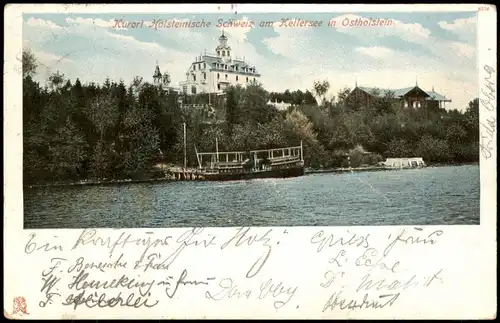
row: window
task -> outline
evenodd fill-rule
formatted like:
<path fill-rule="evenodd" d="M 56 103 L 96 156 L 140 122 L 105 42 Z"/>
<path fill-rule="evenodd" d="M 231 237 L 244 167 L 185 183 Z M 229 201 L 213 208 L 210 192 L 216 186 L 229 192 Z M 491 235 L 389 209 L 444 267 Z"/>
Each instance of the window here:
<path fill-rule="evenodd" d="M 205 70 L 206 67 L 206 63 L 203 63 L 203 67 Z"/>
<path fill-rule="evenodd" d="M 227 52 L 223 51 L 222 52 L 222 56 L 225 56 L 225 53 Z"/>
<path fill-rule="evenodd" d="M 246 82 L 248 82 L 248 77 L 246 77 Z"/>
<path fill-rule="evenodd" d="M 197 82 L 196 81 L 196 75 L 193 75 L 193 81 Z"/>
<path fill-rule="evenodd" d="M 253 80 L 254 80 L 255 83 L 256 79 L 255 76 Z"/>
<path fill-rule="evenodd" d="M 193 70 L 196 70 L 196 65 L 193 65 Z"/>
<path fill-rule="evenodd" d="M 416 108 L 417 106 L 417 101 L 414 101 L 412 106 L 414 107 L 412 108 Z"/>
<path fill-rule="evenodd" d="M 225 67 L 226 71 L 228 68 L 228 66 L 226 64 Z"/>
<path fill-rule="evenodd" d="M 185 93 L 186 95 L 187 91 L 187 87 L 185 84 L 183 87 L 183 93 Z"/>
<path fill-rule="evenodd" d="M 406 100 L 404 103 L 404 107 L 407 108 L 408 107 L 408 103 Z"/>
<path fill-rule="evenodd" d="M 220 56 L 220 51 L 217 51 L 217 55 Z"/>
<path fill-rule="evenodd" d="M 228 79 L 228 75 L 226 73 L 225 75 L 225 79 L 227 80 Z"/>
<path fill-rule="evenodd" d="M 238 81 L 238 75 L 236 75 L 236 81 Z"/>
<path fill-rule="evenodd" d="M 204 76 L 205 81 L 206 79 L 206 72 L 204 72 L 203 74 Z"/>
<path fill-rule="evenodd" d="M 191 90 L 192 94 L 196 94 L 197 90 L 196 92 L 196 86 L 192 86 Z"/>
<path fill-rule="evenodd" d="M 220 89 L 220 84 L 217 84 L 217 87 L 219 91 Z"/>
<path fill-rule="evenodd" d="M 217 79 L 220 79 L 220 75 L 221 74 L 217 73 Z"/>
<path fill-rule="evenodd" d="M 228 51 L 227 54 L 227 56 L 230 56 L 230 51 Z"/>

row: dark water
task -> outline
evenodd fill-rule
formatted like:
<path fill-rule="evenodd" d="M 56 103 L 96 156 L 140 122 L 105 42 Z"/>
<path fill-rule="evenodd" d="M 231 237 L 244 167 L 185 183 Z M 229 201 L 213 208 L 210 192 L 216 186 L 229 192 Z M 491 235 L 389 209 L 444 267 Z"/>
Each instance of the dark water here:
<path fill-rule="evenodd" d="M 78 187 L 25 189 L 24 216 L 24 228 L 81 228 L 90 227 L 125 228 L 140 227 L 145 228 L 209 226 L 326 226 L 349 225 L 431 225 L 454 224 L 479 224 L 479 193 L 480 183 L 478 165 L 434 167 L 422 169 L 336 174 L 317 174 L 289 179 L 271 179 L 233 182 L 186 182 Z"/>

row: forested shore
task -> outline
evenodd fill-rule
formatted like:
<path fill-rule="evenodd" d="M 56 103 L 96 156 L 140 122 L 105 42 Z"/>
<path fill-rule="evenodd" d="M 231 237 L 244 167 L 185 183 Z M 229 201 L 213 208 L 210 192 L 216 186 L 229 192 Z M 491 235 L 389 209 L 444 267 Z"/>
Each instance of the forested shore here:
<path fill-rule="evenodd" d="M 427 163 L 455 164 L 477 162 L 479 158 L 479 130 L 478 99 L 473 98 L 464 111 L 424 108 L 393 108 L 390 94 L 365 106 L 348 98 L 349 89 L 342 89 L 335 98 L 325 98 L 330 86 L 326 81 L 313 83 L 310 91 L 286 91 L 282 93 L 269 93 L 259 84 L 251 84 L 244 88 L 230 87 L 223 96 L 208 97 L 207 93 L 188 97 L 136 78 L 129 84 L 108 80 L 101 84 L 82 84 L 79 79 L 71 80 L 58 73 L 51 75 L 44 86 L 34 81 L 38 63 L 31 52 L 25 51 L 23 55 L 23 166 L 25 183 L 38 183 L 103 179 L 143 179 L 160 177 L 164 174 L 153 166 L 159 163 L 182 165 L 184 157 L 183 123 L 186 123 L 188 166 L 196 166 L 195 146 L 198 151 L 215 151 L 215 137 L 222 151 L 276 148 L 297 145 L 303 140 L 306 168 L 325 168 L 345 167 L 349 155 L 352 168 L 362 164 L 372 165 L 388 157 L 422 156 Z M 286 101 L 293 105 L 286 111 L 280 111 L 266 103 L 270 100 Z M 182 102 L 203 104 L 210 102 L 215 110 L 183 108 Z"/>

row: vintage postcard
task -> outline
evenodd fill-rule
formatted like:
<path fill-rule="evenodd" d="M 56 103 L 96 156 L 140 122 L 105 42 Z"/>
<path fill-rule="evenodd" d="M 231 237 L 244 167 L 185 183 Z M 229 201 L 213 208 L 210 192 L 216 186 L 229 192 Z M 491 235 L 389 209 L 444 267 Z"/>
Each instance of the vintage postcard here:
<path fill-rule="evenodd" d="M 43 5 L 18 4 L 5 6 L 4 98 L 4 316 L 13 319 L 192 319 L 219 318 L 322 319 L 492 319 L 496 317 L 496 242 L 497 78 L 496 7 L 492 5 L 317 5 L 307 4 Z"/>

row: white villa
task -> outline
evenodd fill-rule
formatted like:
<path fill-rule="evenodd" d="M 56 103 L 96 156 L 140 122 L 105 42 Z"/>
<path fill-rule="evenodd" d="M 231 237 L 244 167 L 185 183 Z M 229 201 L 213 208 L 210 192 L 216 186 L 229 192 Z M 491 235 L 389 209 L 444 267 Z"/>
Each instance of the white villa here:
<path fill-rule="evenodd" d="M 261 76 L 256 69 L 256 67 L 251 65 L 243 59 L 233 57 L 231 48 L 227 43 L 228 38 L 223 33 L 219 38 L 219 45 L 215 48 L 216 54 L 206 54 L 195 58 L 186 73 L 186 80 L 179 83 L 182 92 L 188 94 L 211 93 L 219 93 L 223 92 L 225 88 L 231 85 L 240 85 L 245 86 L 248 82 L 257 81 Z"/>

